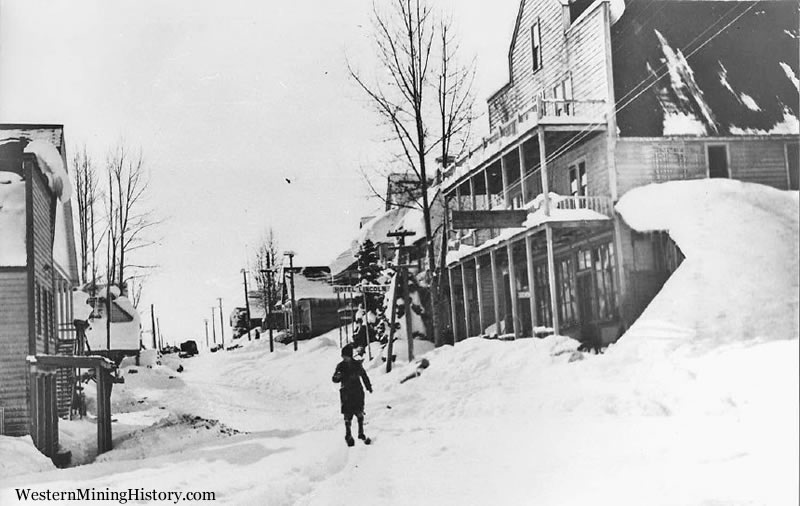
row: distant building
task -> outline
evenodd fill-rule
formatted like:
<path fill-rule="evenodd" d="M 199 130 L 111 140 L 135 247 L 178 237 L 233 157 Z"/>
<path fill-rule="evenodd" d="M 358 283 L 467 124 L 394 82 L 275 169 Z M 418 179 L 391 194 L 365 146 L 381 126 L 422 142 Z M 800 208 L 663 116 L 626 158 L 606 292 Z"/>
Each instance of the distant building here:
<path fill-rule="evenodd" d="M 657 0 L 649 2 L 522 0 L 508 53 L 509 82 L 488 99 L 490 133 L 475 150 L 448 169 L 442 189 L 450 211 L 448 265 L 452 302 L 451 318 L 457 340 L 486 333 L 528 336 L 554 331 L 600 347 L 614 341 L 637 318 L 682 258 L 666 233 L 637 234 L 613 210 L 617 199 L 630 189 L 650 183 L 695 178 L 732 178 L 787 189 L 798 189 L 798 11 L 796 1 L 685 1 Z"/>
<path fill-rule="evenodd" d="M 295 313 L 298 319 L 297 324 L 300 340 L 315 337 L 339 326 L 338 316 L 339 302 L 331 284 L 331 269 L 327 266 L 294 267 L 294 297 L 297 309 Z M 286 329 L 292 329 L 291 293 L 288 267 L 283 278 L 283 309 Z"/>

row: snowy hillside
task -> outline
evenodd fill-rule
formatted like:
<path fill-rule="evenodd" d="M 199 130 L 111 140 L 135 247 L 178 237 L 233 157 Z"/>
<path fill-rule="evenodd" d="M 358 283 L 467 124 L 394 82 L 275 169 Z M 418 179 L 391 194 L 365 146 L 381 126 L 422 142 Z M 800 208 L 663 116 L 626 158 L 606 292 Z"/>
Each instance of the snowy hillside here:
<path fill-rule="evenodd" d="M 577 353 L 575 342 L 563 337 L 507 342 L 474 338 L 426 353 L 430 366 L 418 377 L 400 383 L 414 368 L 405 363 L 387 375 L 379 363 L 367 367 L 376 392 L 366 398 L 367 433 L 375 440 L 371 446 L 345 447 L 337 387 L 330 379 L 339 357 L 338 331 L 300 344 L 299 352 L 280 344 L 271 355 L 266 339 L 244 343 L 244 348 L 181 360 L 168 355 L 159 366 L 123 366 L 126 383 L 113 387 L 115 448 L 92 464 L 70 469 L 39 472 L 36 462 L 16 477 L 0 467 L 0 504 L 15 497 L 13 487 L 60 490 L 78 487 L 216 492 L 218 504 L 321 505 L 443 504 L 630 505 L 796 505 L 798 501 L 798 376 L 797 289 L 798 197 L 794 194 L 724 180 L 652 186 L 631 192 L 619 203 L 619 210 L 634 229 L 668 229 L 688 257 L 634 327 L 602 356 Z M 27 441 L 0 437 L 0 454 L 11 448 L 24 460 L 32 455 L 19 447 Z"/>

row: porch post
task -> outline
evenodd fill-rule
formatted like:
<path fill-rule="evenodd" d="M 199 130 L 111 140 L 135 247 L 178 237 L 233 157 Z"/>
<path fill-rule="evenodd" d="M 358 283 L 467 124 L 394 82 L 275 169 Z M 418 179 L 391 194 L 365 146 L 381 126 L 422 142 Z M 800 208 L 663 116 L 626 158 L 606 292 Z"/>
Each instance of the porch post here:
<path fill-rule="evenodd" d="M 477 297 L 478 305 L 479 323 L 480 327 L 479 334 L 483 334 L 484 330 L 486 327 L 485 317 L 483 305 L 483 286 L 481 276 L 481 270 L 479 258 L 477 255 L 475 258 L 475 269 L 476 277 Z"/>
<path fill-rule="evenodd" d="M 501 333 L 500 324 L 499 289 L 499 285 L 496 262 L 496 254 L 494 250 L 490 250 L 490 257 L 492 277 L 493 293 L 494 312 L 496 331 L 498 337 Z"/>
<path fill-rule="evenodd" d="M 521 330 L 518 316 L 519 314 L 517 293 L 516 284 L 516 273 L 513 256 L 513 247 L 510 241 L 506 246 L 508 260 L 510 292 L 511 298 L 512 321 L 513 325 L 513 332 L 516 340 L 521 337 Z"/>
<path fill-rule="evenodd" d="M 526 253 L 528 276 L 528 280 L 530 295 L 529 300 L 531 315 L 532 330 L 537 326 L 536 301 L 535 278 L 533 269 L 532 238 L 531 236 L 526 236 L 525 240 L 526 244 Z"/>
<path fill-rule="evenodd" d="M 453 276 L 453 270 L 452 266 L 447 268 L 448 274 L 448 279 L 451 297 L 450 298 L 451 320 L 451 326 L 453 334 L 453 345 L 459 340 L 457 336 L 458 329 L 457 328 L 456 294 L 454 287 Z"/>
<path fill-rule="evenodd" d="M 538 126 L 538 136 L 540 160 L 540 171 L 542 183 L 542 189 L 544 197 L 544 211 L 546 216 L 550 215 L 549 187 L 547 169 L 546 158 L 545 135 L 544 126 Z"/>
<path fill-rule="evenodd" d="M 510 208 L 510 198 L 508 188 L 508 170 L 504 155 L 500 157 L 501 167 L 501 176 L 503 191 L 504 205 L 506 209 Z"/>
<path fill-rule="evenodd" d="M 560 327 L 558 315 L 555 269 L 553 246 L 553 237 L 552 228 L 550 224 L 546 222 L 545 226 L 547 246 L 547 250 L 548 272 L 552 318 L 554 332 L 557 336 L 560 332 Z"/>
<path fill-rule="evenodd" d="M 523 205 L 528 203 L 529 197 L 527 194 L 527 190 L 525 182 L 525 158 L 523 146 L 524 142 L 518 146 L 518 153 L 520 172 L 520 179 L 521 189 L 522 195 Z"/>
<path fill-rule="evenodd" d="M 468 296 L 467 282 L 466 275 L 466 261 L 460 264 L 461 269 L 462 285 L 463 302 L 464 310 L 465 330 L 466 338 L 470 338 L 471 334 L 469 313 Z"/>

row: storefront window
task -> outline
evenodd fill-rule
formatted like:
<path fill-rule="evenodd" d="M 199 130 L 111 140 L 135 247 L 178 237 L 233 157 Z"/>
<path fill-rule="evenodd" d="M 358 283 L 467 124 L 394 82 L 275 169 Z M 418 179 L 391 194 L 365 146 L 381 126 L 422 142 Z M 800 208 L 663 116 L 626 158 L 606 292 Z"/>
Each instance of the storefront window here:
<path fill-rule="evenodd" d="M 561 260 L 556 263 L 556 275 L 558 291 L 559 318 L 562 325 L 567 326 L 573 325 L 577 323 L 577 305 L 575 289 L 576 287 L 572 258 L 567 258 Z"/>

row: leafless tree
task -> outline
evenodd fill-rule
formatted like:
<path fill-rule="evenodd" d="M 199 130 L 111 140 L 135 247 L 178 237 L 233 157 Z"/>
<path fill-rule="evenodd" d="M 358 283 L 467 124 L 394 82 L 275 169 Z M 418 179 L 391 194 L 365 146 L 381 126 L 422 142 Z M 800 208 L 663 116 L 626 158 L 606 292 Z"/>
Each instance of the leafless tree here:
<path fill-rule="evenodd" d="M 133 264 L 130 257 L 135 251 L 153 244 L 152 240 L 146 238 L 146 232 L 161 222 L 154 218 L 152 209 L 147 207 L 146 198 L 149 188 L 149 179 L 145 169 L 144 157 L 141 152 L 132 153 L 121 141 L 110 154 L 107 163 L 109 183 L 108 214 L 109 223 L 110 269 L 110 283 L 118 286 L 121 292 L 126 292 L 126 285 L 129 280 L 142 275 L 136 272 L 151 269 L 152 265 Z"/>
<path fill-rule="evenodd" d="M 440 321 L 444 321 L 436 307 L 445 294 L 443 276 L 443 261 L 436 258 L 434 231 L 431 224 L 431 198 L 428 189 L 432 181 L 430 167 L 436 151 L 440 153 L 440 162 L 445 165 L 466 146 L 472 120 L 474 63 L 468 66 L 459 65 L 456 59 L 458 44 L 454 36 L 451 18 L 436 15 L 424 0 L 392 0 L 386 5 L 373 3 L 374 38 L 379 64 L 379 75 L 388 77 L 368 79 L 348 62 L 349 74 L 364 92 L 391 133 L 399 148 L 398 158 L 403 161 L 418 183 L 418 202 L 423 214 L 428 281 L 434 303 L 431 313 L 434 340 L 437 345 L 442 344 Z"/>
<path fill-rule="evenodd" d="M 80 251 L 81 273 L 83 282 L 91 281 L 92 286 L 96 286 L 97 278 L 97 254 L 101 245 L 101 239 L 105 230 L 97 231 L 98 221 L 95 217 L 95 210 L 100 205 L 99 180 L 96 168 L 84 145 L 81 149 L 75 149 L 72 164 L 73 168 L 72 173 L 75 184 L 78 213 L 78 222 Z"/>
<path fill-rule="evenodd" d="M 252 275 L 257 281 L 257 287 L 260 293 L 260 296 L 255 306 L 264 310 L 266 315 L 268 298 L 275 302 L 275 298 L 279 277 L 273 273 L 271 277 L 272 283 L 269 282 L 270 277 L 263 274 L 261 271 L 276 268 L 276 263 L 279 247 L 276 235 L 272 227 L 268 227 L 264 233 L 255 249 Z"/>

